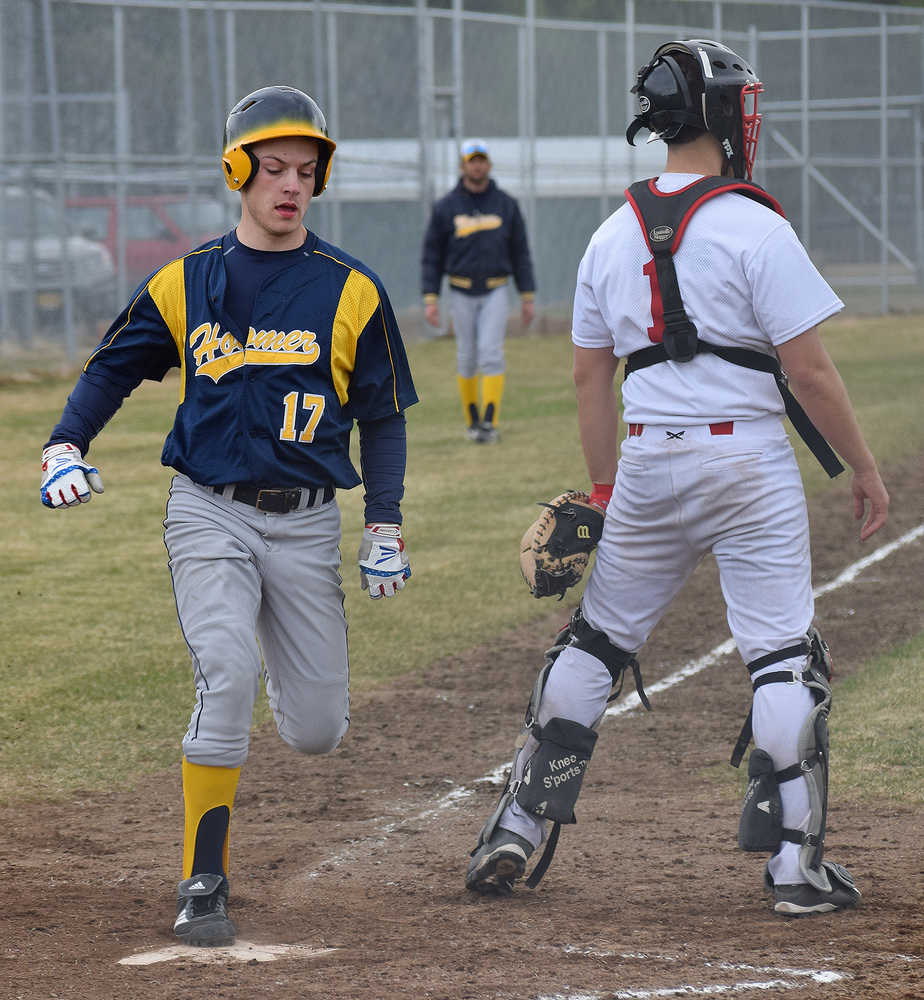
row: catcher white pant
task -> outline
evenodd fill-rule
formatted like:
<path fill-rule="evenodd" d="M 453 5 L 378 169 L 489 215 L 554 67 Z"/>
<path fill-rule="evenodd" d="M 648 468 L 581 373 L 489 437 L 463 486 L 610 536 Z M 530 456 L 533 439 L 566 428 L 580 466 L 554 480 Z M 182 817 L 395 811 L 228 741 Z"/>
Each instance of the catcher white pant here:
<path fill-rule="evenodd" d="M 505 285 L 494 289 L 484 295 L 471 296 L 450 288 L 450 307 L 457 352 L 457 373 L 467 379 L 477 374 L 490 375 L 504 374 L 505 364 L 503 347 L 509 310 L 509 288 Z"/>
<path fill-rule="evenodd" d="M 745 662 L 795 643 L 805 634 L 814 616 L 807 514 L 800 473 L 780 418 L 772 416 L 728 425 L 676 426 L 646 425 L 624 441 L 614 490 L 582 603 L 584 617 L 592 627 L 603 630 L 615 645 L 634 653 L 639 650 L 701 558 L 711 551 L 717 562 L 729 626 Z M 568 648 L 561 653 L 549 674 L 538 717 L 540 725 L 557 715 L 590 727 L 602 716 L 612 682 L 602 662 L 585 652 Z M 754 695 L 754 743 L 772 756 L 777 771 L 797 763 L 799 729 L 815 703 L 804 684 L 763 685 Z M 781 786 L 784 827 L 805 830 L 809 817 L 809 803 L 804 781 L 789 781 Z M 544 835 L 544 822 L 512 803 L 499 823 L 538 845 Z M 805 881 L 799 869 L 797 844 L 784 843 L 769 865 L 774 881 L 785 884 Z M 805 657 L 776 663 L 757 674 L 804 667 Z M 528 743 L 517 763 L 527 761 L 534 744 Z M 749 683 L 749 674 L 742 668 L 742 683 Z"/>
<path fill-rule="evenodd" d="M 335 500 L 314 508 L 282 514 L 267 513 L 226 498 L 177 474 L 172 483 L 165 522 L 165 538 L 180 624 L 192 657 L 197 693 L 196 703 L 183 744 L 184 755 L 190 763 L 235 768 L 246 761 L 253 708 L 262 671 L 280 737 L 303 753 L 326 753 L 338 744 L 349 725 L 347 638 L 339 567 L 340 515 Z"/>

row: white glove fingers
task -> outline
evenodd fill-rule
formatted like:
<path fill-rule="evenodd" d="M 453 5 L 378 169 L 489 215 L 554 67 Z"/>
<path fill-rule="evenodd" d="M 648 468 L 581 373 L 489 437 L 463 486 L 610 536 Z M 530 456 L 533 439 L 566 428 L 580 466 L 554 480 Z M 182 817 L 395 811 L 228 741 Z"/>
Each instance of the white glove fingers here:
<path fill-rule="evenodd" d="M 89 485 L 95 493 L 102 494 L 104 491 L 104 486 L 100 475 L 97 469 L 93 468 L 89 468 L 85 473 L 86 478 Z"/>
<path fill-rule="evenodd" d="M 90 488 L 85 477 L 79 469 L 74 469 L 65 478 L 61 487 L 63 502 L 68 506 L 88 502 L 91 497 Z"/>
<path fill-rule="evenodd" d="M 70 485 L 72 494 L 76 499 L 77 502 L 84 503 L 89 501 L 91 497 L 90 487 L 87 480 L 86 476 L 78 472 L 74 477 Z"/>

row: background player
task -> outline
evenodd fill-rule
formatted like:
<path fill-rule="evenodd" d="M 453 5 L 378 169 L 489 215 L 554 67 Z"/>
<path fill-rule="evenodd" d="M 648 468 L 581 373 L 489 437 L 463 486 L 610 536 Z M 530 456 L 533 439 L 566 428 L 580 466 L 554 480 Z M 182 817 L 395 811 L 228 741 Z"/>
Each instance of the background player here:
<path fill-rule="evenodd" d="M 460 179 L 455 188 L 435 203 L 424 239 L 422 255 L 422 285 L 427 323 L 438 327 L 440 320 L 438 301 L 443 273 L 447 274 L 450 287 L 450 309 L 457 350 L 457 378 L 469 440 L 495 443 L 504 383 L 505 362 L 503 346 L 509 309 L 507 285 L 511 274 L 521 297 L 521 318 L 524 329 L 533 321 L 535 284 L 525 225 L 517 203 L 489 177 L 492 166 L 486 143 L 478 139 L 468 139 L 460 146 Z"/>
<path fill-rule="evenodd" d="M 403 345 L 386 292 L 373 271 L 303 227 L 308 204 L 327 185 L 335 144 L 327 135 L 324 116 L 310 96 L 290 87 L 270 86 L 246 96 L 227 118 L 222 162 L 227 186 L 241 193 L 241 220 L 234 230 L 163 266 L 141 285 L 87 363 L 44 450 L 41 496 L 47 507 L 68 508 L 103 492 L 99 473 L 83 460 L 91 442 L 130 392 L 145 378 L 161 380 L 170 368 L 180 366 L 180 403 L 161 460 L 176 470 L 167 504 L 165 538 L 180 624 L 192 657 L 197 697 L 183 745 L 184 855 L 174 931 L 182 941 L 200 946 L 231 943 L 236 931 L 227 913 L 230 813 L 245 756 L 261 668 L 280 737 L 302 753 L 326 753 L 338 745 L 349 722 L 347 640 L 339 566 L 340 518 L 334 490 L 353 488 L 361 481 L 348 456 L 351 427 L 358 421 L 366 522 L 359 558 L 362 584 L 373 598 L 396 595 L 411 574 L 400 527 L 406 452 L 404 409 L 417 401 Z"/>
<path fill-rule="evenodd" d="M 815 269 L 785 218 L 752 195 L 714 191 L 716 177 L 750 178 L 759 124 L 756 102 L 761 87 L 746 61 L 717 42 L 693 40 L 662 45 L 638 75 L 639 114 L 626 133 L 629 140 L 644 126 L 668 143 L 666 171 L 640 188 L 638 206 L 627 202 L 595 232 L 579 267 L 573 317 L 574 369 L 581 439 L 595 498 L 608 503 L 603 533 L 579 612 L 549 654 L 529 707 L 533 724 L 514 762 L 512 778 L 473 853 L 465 883 L 476 891 L 507 891 L 545 835 L 546 816 L 568 823 L 610 690 L 645 641 L 703 554 L 716 557 L 730 628 L 753 681 L 753 736 L 749 790 L 738 831 L 742 847 L 772 853 L 764 876 L 777 912 L 790 915 L 830 911 L 854 904 L 860 896 L 847 870 L 822 859 L 827 793 L 827 712 L 830 706 L 826 649 L 812 626 L 813 606 L 807 514 L 800 474 L 782 422 L 783 398 L 772 376 L 709 353 L 708 344 L 778 356 L 811 420 L 853 469 L 852 501 L 865 540 L 887 521 L 888 495 L 856 421 L 842 381 L 821 342 L 816 326 L 843 306 Z M 617 466 L 617 401 L 613 385 L 619 359 L 653 351 L 659 363 L 634 368 L 622 387 L 628 429 Z M 654 266 L 652 244 L 682 234 L 672 256 L 685 315 L 677 316 L 666 272 Z M 669 360 L 667 328 L 688 334 L 687 318 L 706 346 L 686 360 Z M 545 796 L 530 794 L 556 766 L 554 735 L 576 758 L 564 780 Z M 641 227 L 643 192 L 649 207 L 660 208 L 670 223 Z M 669 205 L 700 200 L 689 215 L 671 217 Z"/>

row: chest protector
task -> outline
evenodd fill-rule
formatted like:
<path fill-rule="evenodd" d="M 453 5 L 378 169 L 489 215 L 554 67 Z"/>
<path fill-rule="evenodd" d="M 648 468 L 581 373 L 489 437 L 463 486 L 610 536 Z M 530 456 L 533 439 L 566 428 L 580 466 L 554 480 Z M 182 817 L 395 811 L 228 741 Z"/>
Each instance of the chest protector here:
<path fill-rule="evenodd" d="M 831 478 L 843 471 L 843 465 L 788 388 L 787 379 L 776 357 L 753 349 L 715 345 L 699 338 L 696 327 L 687 315 L 680 292 L 673 259 L 691 217 L 700 206 L 713 197 L 728 192 L 735 192 L 758 202 L 783 216 L 781 205 L 758 185 L 748 181 L 706 176 L 674 193 L 664 193 L 657 190 L 654 179 L 636 182 L 627 189 L 626 196 L 635 213 L 655 263 L 654 290 L 662 302 L 664 330 L 662 341 L 628 355 L 624 376 L 664 360 L 687 364 L 699 353 L 711 353 L 730 363 L 773 375 L 784 403 L 786 412 L 797 431 Z"/>

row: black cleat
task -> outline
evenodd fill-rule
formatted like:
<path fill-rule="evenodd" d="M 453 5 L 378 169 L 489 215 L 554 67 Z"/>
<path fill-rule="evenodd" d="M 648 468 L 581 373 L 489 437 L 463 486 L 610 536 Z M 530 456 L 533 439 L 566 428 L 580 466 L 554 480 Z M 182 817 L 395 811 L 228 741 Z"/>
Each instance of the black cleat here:
<path fill-rule="evenodd" d="M 479 441 L 482 443 L 497 443 L 499 440 L 499 430 L 492 424 L 487 422 L 483 422 L 480 426 L 480 434 Z"/>
<path fill-rule="evenodd" d="M 831 886 L 831 891 L 826 892 L 808 883 L 790 884 L 775 884 L 766 869 L 764 876 L 765 885 L 774 897 L 774 911 L 785 916 L 794 917 L 832 912 L 855 906 L 862 897 L 847 869 L 835 863 L 826 861 L 821 864 Z"/>
<path fill-rule="evenodd" d="M 227 905 L 229 890 L 228 882 L 225 876 L 216 874 L 196 874 L 180 883 L 178 889 L 177 914 L 173 929 L 176 936 L 181 943 L 202 947 L 229 945 L 234 943 L 236 932 L 235 926 L 228 916 Z"/>
<path fill-rule="evenodd" d="M 527 860 L 534 849 L 529 841 L 519 835 L 498 826 L 488 841 L 475 848 L 466 875 L 466 888 L 485 895 L 509 895 L 512 891 L 513 883 L 524 875 Z"/>

